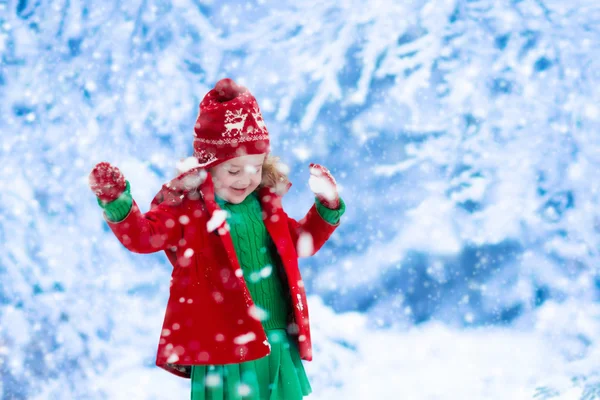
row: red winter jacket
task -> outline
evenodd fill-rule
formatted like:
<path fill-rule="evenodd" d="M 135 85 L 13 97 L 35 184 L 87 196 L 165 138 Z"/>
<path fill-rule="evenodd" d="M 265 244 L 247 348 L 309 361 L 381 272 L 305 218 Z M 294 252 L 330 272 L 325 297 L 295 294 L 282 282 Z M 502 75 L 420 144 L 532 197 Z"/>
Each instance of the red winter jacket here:
<path fill-rule="evenodd" d="M 189 378 L 189 369 L 185 365 L 222 364 L 238 363 L 258 359 L 270 354 L 270 346 L 261 322 L 254 317 L 253 303 L 241 272 L 231 237 L 227 229 L 222 229 L 226 223 L 214 198 L 214 187 L 209 173 L 204 183 L 190 187 L 190 180 L 197 179 L 199 170 L 192 170 L 165 184 L 153 200 L 150 211 L 143 215 L 134 200 L 131 211 L 124 220 L 116 223 L 106 220 L 114 234 L 128 250 L 138 253 L 149 253 L 164 250 L 173 266 L 169 297 L 155 364 L 179 376 Z M 320 249 L 339 224 L 333 226 L 321 218 L 314 204 L 302 221 L 297 221 L 289 217 L 281 207 L 281 198 L 264 186 L 259 192 L 264 222 L 283 263 L 292 297 L 295 321 L 288 326 L 288 331 L 298 343 L 301 358 L 308 361 L 312 360 L 312 353 L 308 311 L 305 290 L 298 266 L 298 243 L 301 236 L 303 245 L 312 238 L 312 250 L 302 256 L 312 255 Z"/>

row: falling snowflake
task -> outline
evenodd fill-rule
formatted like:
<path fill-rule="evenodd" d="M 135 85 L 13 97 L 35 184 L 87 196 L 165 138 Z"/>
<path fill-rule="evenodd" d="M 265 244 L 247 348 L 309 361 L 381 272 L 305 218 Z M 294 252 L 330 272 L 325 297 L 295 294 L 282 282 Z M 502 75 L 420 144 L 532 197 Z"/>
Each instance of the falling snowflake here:
<path fill-rule="evenodd" d="M 249 308 L 248 313 L 251 317 L 259 321 L 264 321 L 268 319 L 269 313 L 265 310 L 255 305 L 254 305 Z"/>
<path fill-rule="evenodd" d="M 256 336 L 254 332 L 249 332 L 249 333 L 238 336 L 234 339 L 234 343 L 239 345 L 243 345 L 255 340 L 256 340 Z"/>
<path fill-rule="evenodd" d="M 299 235 L 297 246 L 297 252 L 298 256 L 303 257 L 307 257 L 313 254 L 314 250 L 313 238 L 310 233 L 305 232 Z"/>
<path fill-rule="evenodd" d="M 241 385 L 240 383 L 237 390 L 239 395 L 245 397 L 250 395 L 252 391 L 249 385 L 242 383 Z"/>
<path fill-rule="evenodd" d="M 205 380 L 206 386 L 211 387 L 217 387 L 221 386 L 221 378 L 218 374 L 210 373 L 208 375 L 207 373 Z"/>
<path fill-rule="evenodd" d="M 227 218 L 227 211 L 223 210 L 215 210 L 210 219 L 207 223 L 207 230 L 208 232 L 212 232 L 223 225 L 225 222 Z"/>

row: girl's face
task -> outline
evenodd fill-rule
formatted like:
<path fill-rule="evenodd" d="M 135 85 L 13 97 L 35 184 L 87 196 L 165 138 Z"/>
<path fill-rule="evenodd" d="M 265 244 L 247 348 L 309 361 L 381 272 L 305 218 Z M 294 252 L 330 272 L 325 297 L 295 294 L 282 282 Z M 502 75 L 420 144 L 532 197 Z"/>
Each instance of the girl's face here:
<path fill-rule="evenodd" d="M 229 160 L 209 169 L 212 176 L 216 194 L 227 202 L 234 204 L 239 204 L 251 193 L 258 187 L 262 179 L 262 168 L 266 154 L 256 154 L 237 157 Z"/>

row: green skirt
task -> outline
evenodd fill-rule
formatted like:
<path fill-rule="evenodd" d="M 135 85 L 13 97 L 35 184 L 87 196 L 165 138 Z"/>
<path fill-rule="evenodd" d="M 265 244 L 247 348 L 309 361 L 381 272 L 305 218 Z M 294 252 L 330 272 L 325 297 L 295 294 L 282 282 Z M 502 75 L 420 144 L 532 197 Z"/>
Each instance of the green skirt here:
<path fill-rule="evenodd" d="M 219 365 L 200 365 L 192 366 L 191 375 L 191 400 L 294 400 L 301 399 L 311 393 L 311 387 L 303 366 L 296 343 L 289 339 L 285 329 L 273 329 L 266 332 L 271 348 L 271 353 L 267 356 L 257 360 L 237 364 Z"/>

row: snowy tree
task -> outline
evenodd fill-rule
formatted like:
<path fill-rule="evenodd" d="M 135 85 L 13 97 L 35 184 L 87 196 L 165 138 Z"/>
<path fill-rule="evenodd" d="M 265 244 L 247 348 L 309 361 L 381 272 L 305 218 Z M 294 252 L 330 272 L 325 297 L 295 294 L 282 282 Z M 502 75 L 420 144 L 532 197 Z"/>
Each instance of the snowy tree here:
<path fill-rule="evenodd" d="M 336 177 L 349 208 L 341 227 L 323 250 L 302 265 L 307 288 L 337 310 L 365 311 L 373 324 L 399 325 L 438 319 L 460 326 L 511 322 L 530 315 L 549 301 L 575 306 L 598 300 L 598 182 L 600 110 L 600 7 L 596 1 L 525 0 L 505 2 L 482 0 L 295 2 L 216 2 L 200 0 L 56 1 L 0 0 L 0 156 L 3 161 L 0 177 L 0 397 L 22 399 L 41 393 L 40 398 L 107 398 L 107 383 L 89 386 L 95 380 L 129 376 L 127 364 L 152 365 L 161 315 L 168 292 L 169 267 L 164 257 L 131 255 L 112 237 L 87 186 L 87 174 L 96 162 L 108 160 L 121 168 L 131 183 L 133 196 L 143 207 L 175 172 L 177 162 L 191 155 L 192 131 L 200 98 L 221 77 L 230 76 L 251 89 L 262 109 L 274 149 L 289 165 L 294 186 L 283 202 L 291 216 L 300 217 L 313 201 L 308 185 L 308 162 L 325 164 Z M 590 344 L 595 331 L 582 322 L 559 333 Z M 559 390 L 540 387 L 540 396 Z"/>

